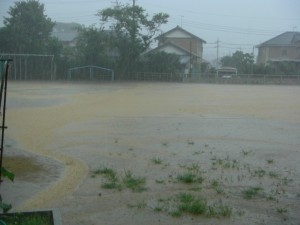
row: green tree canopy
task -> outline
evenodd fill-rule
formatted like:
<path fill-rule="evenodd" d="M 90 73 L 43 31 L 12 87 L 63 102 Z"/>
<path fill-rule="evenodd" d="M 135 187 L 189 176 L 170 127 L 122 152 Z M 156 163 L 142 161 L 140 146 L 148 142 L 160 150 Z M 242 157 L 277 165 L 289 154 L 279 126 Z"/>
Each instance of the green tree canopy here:
<path fill-rule="evenodd" d="M 15 5 L 11 7 L 8 11 L 9 17 L 4 18 L 4 23 L 5 27 L 0 31 L 0 39 L 6 47 L 3 47 L 5 51 L 9 51 L 13 53 L 44 53 L 50 49 L 54 48 L 49 45 L 53 45 L 54 41 L 47 43 L 51 40 L 50 35 L 52 31 L 54 24 L 44 13 L 44 5 L 35 0 L 28 0 L 26 1 L 21 1 L 15 2 Z"/>
<path fill-rule="evenodd" d="M 239 73 L 243 74 L 252 73 L 253 68 L 254 64 L 254 58 L 253 54 L 245 53 L 244 53 L 241 51 L 237 51 L 231 56 L 225 56 L 221 58 L 221 63 L 223 67 L 233 67 L 237 68 L 238 72 Z"/>
<path fill-rule="evenodd" d="M 110 41 L 109 37 L 110 33 L 101 29 L 99 29 L 93 26 L 87 27 L 81 26 L 83 27 L 78 27 L 78 30 L 79 34 L 77 38 L 76 47 L 76 51 L 78 58 L 82 63 L 80 64 L 101 65 L 107 64 L 109 56 L 112 51 L 113 46 L 110 46 Z"/>
<path fill-rule="evenodd" d="M 141 70 L 145 71 L 146 72 L 156 72 L 171 73 L 180 72 L 184 66 L 185 65 L 180 64 L 179 56 L 178 55 L 164 52 L 156 52 L 154 53 L 146 54 L 142 61 L 142 66 Z"/>
<path fill-rule="evenodd" d="M 114 45 L 117 49 L 120 55 L 119 60 L 119 68 L 123 73 L 134 70 L 139 57 L 141 53 L 148 49 L 152 41 L 155 34 L 159 31 L 159 27 L 163 24 L 167 23 L 168 15 L 164 13 L 158 13 L 154 15 L 149 19 L 149 16 L 143 8 L 139 6 L 124 5 L 117 3 L 113 8 L 109 8 L 99 11 L 97 15 L 100 17 L 101 21 L 105 24 L 109 24 L 112 31 L 111 39 Z"/>

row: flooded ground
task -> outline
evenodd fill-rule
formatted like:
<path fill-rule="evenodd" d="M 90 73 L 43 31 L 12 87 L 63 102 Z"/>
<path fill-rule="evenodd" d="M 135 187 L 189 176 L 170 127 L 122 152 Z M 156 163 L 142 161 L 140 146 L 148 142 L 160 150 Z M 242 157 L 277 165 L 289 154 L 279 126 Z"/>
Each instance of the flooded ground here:
<path fill-rule="evenodd" d="M 4 182 L 0 188 L 5 201 L 13 204 L 15 211 L 51 208 L 57 208 L 61 211 L 64 224 L 242 224 L 297 224 L 300 220 L 300 170 L 299 161 L 300 139 L 300 86 L 272 86 L 216 85 L 172 83 L 98 83 L 94 84 L 54 83 L 27 83 L 11 82 L 8 87 L 7 136 L 10 140 L 5 149 L 5 160 L 10 169 L 16 172 L 16 183 Z M 207 210 L 202 214 L 189 211 L 177 198 L 182 195 L 205 199 Z M 124 184 L 127 177 L 139 178 L 145 182 L 143 188 L 138 191 Z M 106 187 L 108 176 L 103 173 L 104 169 L 115 172 L 114 186 Z"/>

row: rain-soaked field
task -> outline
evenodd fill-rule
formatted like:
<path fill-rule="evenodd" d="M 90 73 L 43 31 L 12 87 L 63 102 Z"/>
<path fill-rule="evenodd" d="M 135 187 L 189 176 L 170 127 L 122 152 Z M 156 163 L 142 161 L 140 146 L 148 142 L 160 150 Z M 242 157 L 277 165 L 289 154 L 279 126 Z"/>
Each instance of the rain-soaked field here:
<path fill-rule="evenodd" d="M 1 191 L 4 201 L 12 203 L 14 211 L 56 208 L 61 212 L 63 223 L 67 225 L 86 224 L 109 224 L 113 225 L 130 224 L 181 224 L 299 224 L 300 218 L 300 99 L 300 86 L 217 85 L 170 83 L 33 83 L 11 82 L 8 87 L 7 133 L 6 131 L 4 165 L 16 173 L 16 179 L 13 184 L 6 181 L 1 184 Z"/>

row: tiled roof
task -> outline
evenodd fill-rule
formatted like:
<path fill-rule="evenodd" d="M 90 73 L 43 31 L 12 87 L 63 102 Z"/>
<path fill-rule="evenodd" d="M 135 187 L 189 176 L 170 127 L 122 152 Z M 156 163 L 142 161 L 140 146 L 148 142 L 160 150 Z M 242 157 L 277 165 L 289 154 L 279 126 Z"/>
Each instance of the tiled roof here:
<path fill-rule="evenodd" d="M 179 30 L 187 34 L 192 37 L 201 41 L 204 43 L 206 43 L 206 41 L 189 32 L 179 26 L 176 26 L 176 27 L 168 31 L 167 32 L 160 35 L 155 39 L 159 39 L 158 40 L 160 39 L 172 32 L 176 30 Z"/>
<path fill-rule="evenodd" d="M 257 46 L 257 47 L 272 46 L 286 46 L 295 45 L 297 41 L 299 44 L 300 40 L 300 32 L 286 32 L 284 33 L 283 33 Z"/>

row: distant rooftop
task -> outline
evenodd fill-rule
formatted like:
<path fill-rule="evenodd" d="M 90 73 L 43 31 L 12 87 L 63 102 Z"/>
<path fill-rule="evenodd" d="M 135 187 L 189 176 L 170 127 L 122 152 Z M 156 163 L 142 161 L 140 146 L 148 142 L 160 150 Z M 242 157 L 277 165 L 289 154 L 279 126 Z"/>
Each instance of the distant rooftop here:
<path fill-rule="evenodd" d="M 297 43 L 300 44 L 300 32 L 293 32 L 289 31 L 291 32 L 286 32 L 279 35 L 257 46 L 257 47 L 272 46 L 289 46 L 297 44 Z"/>
<path fill-rule="evenodd" d="M 75 29 L 81 24 L 73 23 L 64 23 L 58 22 L 53 26 L 52 36 L 58 38 L 60 41 L 65 42 L 70 42 L 74 40 L 78 35 L 78 31 Z"/>
<path fill-rule="evenodd" d="M 181 31 L 181 32 L 185 33 L 190 36 L 203 42 L 204 43 L 206 43 L 206 41 L 195 35 L 191 33 L 179 26 L 176 26 L 176 27 L 162 34 L 155 38 L 158 40 L 163 38 L 169 34 L 177 30 Z"/>

